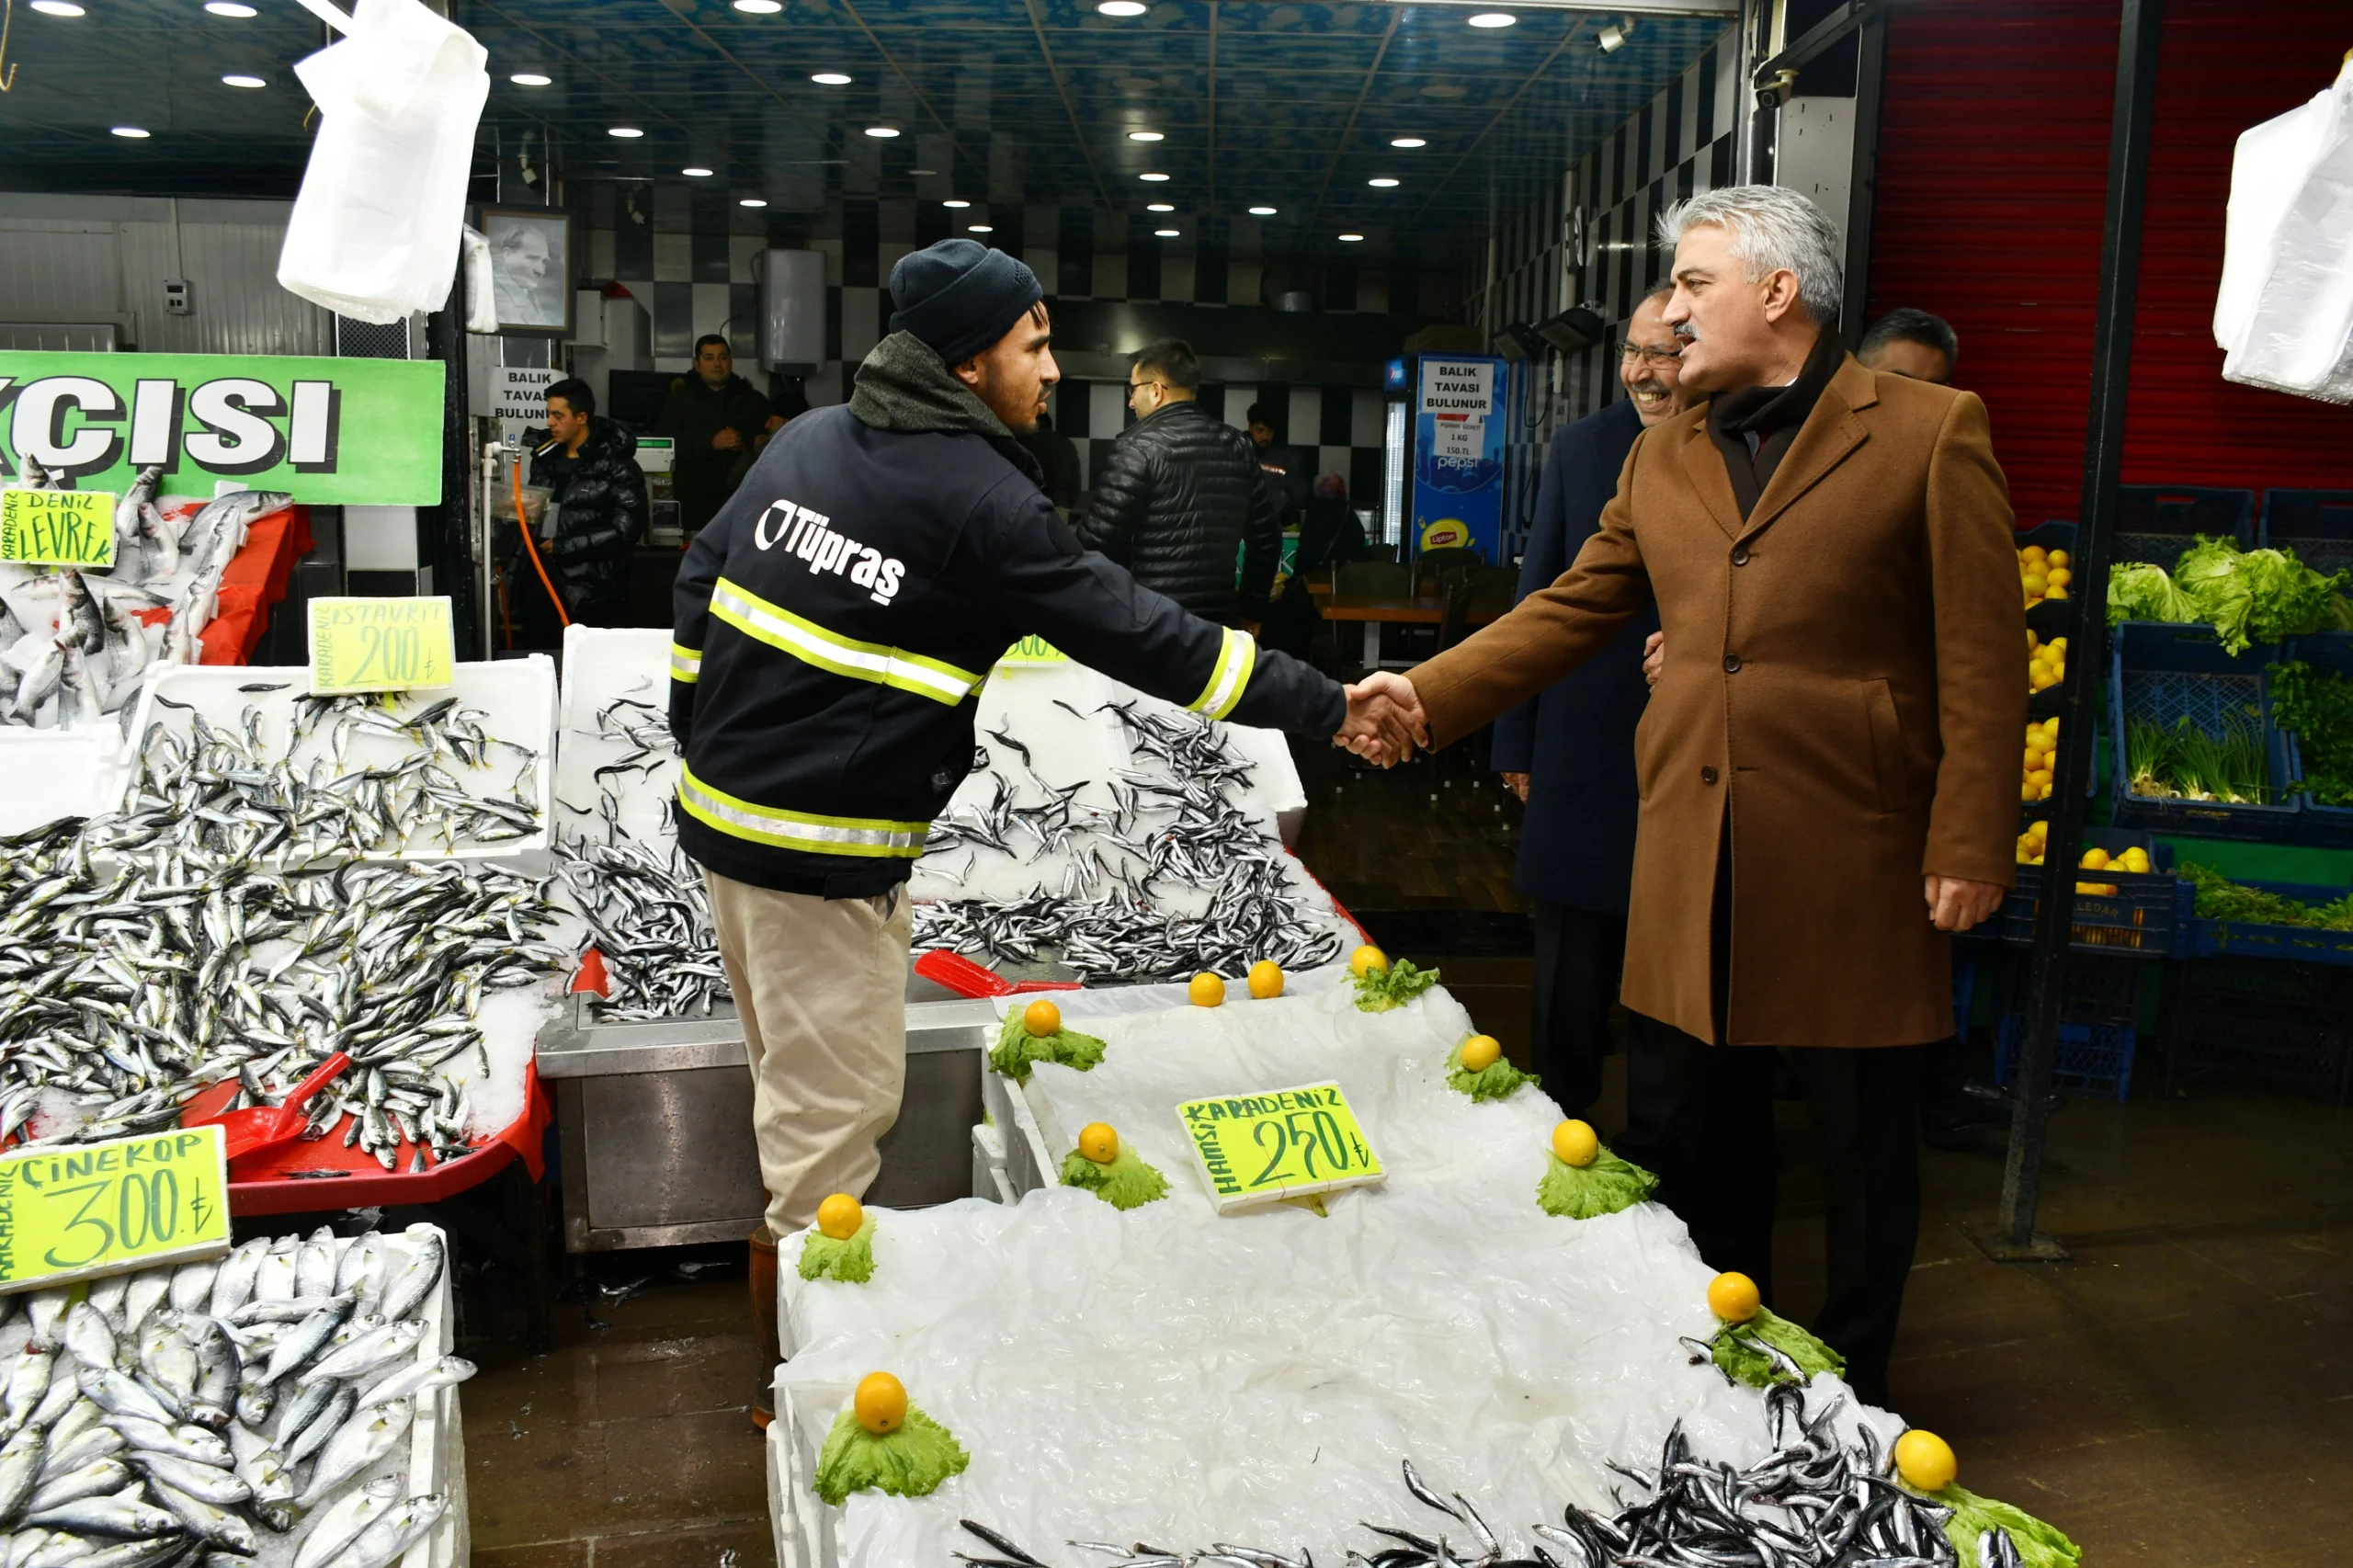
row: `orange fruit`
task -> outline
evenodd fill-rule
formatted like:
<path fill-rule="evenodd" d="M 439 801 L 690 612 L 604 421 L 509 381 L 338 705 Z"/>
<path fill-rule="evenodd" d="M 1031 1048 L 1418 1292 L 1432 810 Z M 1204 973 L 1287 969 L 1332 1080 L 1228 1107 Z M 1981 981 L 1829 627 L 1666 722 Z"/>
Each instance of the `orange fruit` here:
<path fill-rule="evenodd" d="M 1919 1491 L 1932 1494 L 1940 1492 L 1952 1484 L 1957 1475 L 1957 1458 L 1949 1444 L 1937 1435 L 1920 1428 L 1906 1430 L 1894 1443 L 1893 1457 L 1899 1474 L 1905 1483 Z"/>
<path fill-rule="evenodd" d="M 1119 1149 L 1119 1140 L 1115 1130 L 1108 1124 L 1097 1122 L 1086 1126 L 1078 1134 L 1077 1150 L 1085 1158 L 1097 1165 L 1108 1165 L 1116 1158 Z"/>
<path fill-rule="evenodd" d="M 1482 1034 L 1470 1037 L 1460 1047 L 1460 1062 L 1464 1069 L 1474 1074 L 1483 1071 L 1498 1060 L 1501 1054 L 1499 1042 L 1491 1036 Z"/>
<path fill-rule="evenodd" d="M 858 1199 L 847 1193 L 835 1193 L 824 1199 L 818 1210 L 817 1222 L 820 1232 L 833 1240 L 847 1240 L 855 1235 L 863 1223 L 862 1206 Z"/>
<path fill-rule="evenodd" d="M 1571 1119 L 1558 1122 L 1551 1136 L 1552 1153 L 1565 1165 L 1577 1167 L 1588 1166 L 1597 1155 L 1599 1146 L 1597 1133 L 1590 1124 L 1581 1119 Z"/>
<path fill-rule="evenodd" d="M 894 1376 L 885 1371 L 874 1371 L 861 1380 L 855 1392 L 853 1404 L 858 1423 L 870 1432 L 879 1436 L 897 1430 L 904 1423 L 908 1408 L 908 1399 L 904 1384 Z"/>
<path fill-rule="evenodd" d="M 1212 972 L 1204 971 L 1195 975 L 1188 984 L 1188 999 L 1192 1005 L 1204 1007 L 1214 1007 L 1222 1005 L 1226 991 L 1222 978 Z"/>
<path fill-rule="evenodd" d="M 1286 977 L 1280 966 L 1272 960 L 1259 960 L 1248 970 L 1247 982 L 1249 994 L 1255 999 L 1267 999 L 1281 995 Z"/>
<path fill-rule="evenodd" d="M 1387 972 L 1391 963 L 1383 951 L 1376 947 L 1368 944 L 1359 947 L 1350 955 L 1349 967 L 1352 976 L 1359 979 L 1370 971 Z"/>
<path fill-rule="evenodd" d="M 1051 1000 L 1040 999 L 1028 1004 L 1023 1015 L 1023 1027 L 1029 1035 L 1041 1038 L 1052 1036 L 1061 1031 L 1062 1022 L 1058 1006 Z"/>
<path fill-rule="evenodd" d="M 1753 1279 L 1738 1271 L 1718 1274 L 1708 1288 L 1708 1303 L 1711 1312 L 1721 1320 L 1729 1324 L 1744 1323 L 1755 1318 L 1761 1306 L 1760 1292 Z"/>

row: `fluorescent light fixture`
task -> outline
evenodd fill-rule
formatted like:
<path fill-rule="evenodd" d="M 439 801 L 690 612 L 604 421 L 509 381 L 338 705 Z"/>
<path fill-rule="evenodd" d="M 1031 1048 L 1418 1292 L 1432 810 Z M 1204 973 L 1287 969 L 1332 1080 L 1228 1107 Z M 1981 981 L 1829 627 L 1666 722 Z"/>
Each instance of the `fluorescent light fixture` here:
<path fill-rule="evenodd" d="M 946 208 L 953 210 L 961 210 L 969 209 L 971 205 L 969 200 L 958 199 L 949 199 L 942 201 L 942 205 Z"/>
<path fill-rule="evenodd" d="M 1623 47 L 1634 30 L 1635 23 L 1631 17 L 1616 23 L 1603 27 L 1597 36 L 1598 47 L 1603 53 L 1612 53 Z"/>
<path fill-rule="evenodd" d="M 1338 240 L 1344 243 L 1358 243 L 1363 241 L 1365 235 L 1356 233 L 1344 233 L 1337 236 Z"/>
<path fill-rule="evenodd" d="M 256 7 L 233 0 L 210 0 L 203 8 L 209 13 L 222 17 L 241 19 L 253 17 L 257 15 Z"/>
<path fill-rule="evenodd" d="M 1131 17 L 1143 15 L 1149 7 L 1140 0 L 1102 0 L 1097 7 L 1098 13 L 1116 17 Z"/>
<path fill-rule="evenodd" d="M 978 234 L 985 234 L 994 233 L 994 226 L 987 224 L 974 224 L 968 226 L 968 233 Z"/>
<path fill-rule="evenodd" d="M 1251 215 L 1263 217 L 1276 215 L 1279 210 L 1272 206 L 1252 206 L 1247 210 Z"/>
<path fill-rule="evenodd" d="M 711 176 L 713 171 L 710 168 L 697 165 L 683 167 L 680 172 L 684 176 L 699 178 Z"/>
<path fill-rule="evenodd" d="M 915 167 L 908 170 L 909 175 L 915 176 L 930 176 L 936 175 L 937 171 L 933 169 L 925 167 Z"/>
<path fill-rule="evenodd" d="M 40 14 L 62 17 L 80 17 L 86 14 L 85 8 L 67 0 L 31 0 L 31 9 Z"/>
<path fill-rule="evenodd" d="M 847 74 L 835 72 L 822 72 L 812 74 L 811 81 L 817 85 L 835 86 L 850 85 L 854 78 Z"/>
<path fill-rule="evenodd" d="M 1127 133 L 1129 141 L 1142 142 L 1157 142 L 1165 140 L 1165 133 L 1152 131 L 1135 131 Z"/>
<path fill-rule="evenodd" d="M 1415 136 L 1400 136 L 1392 139 L 1388 144 L 1393 148 L 1409 150 L 1421 148 L 1427 145 L 1426 139 Z"/>
<path fill-rule="evenodd" d="M 1494 12 L 1473 14 L 1467 20 L 1470 27 L 1483 28 L 1502 28 L 1516 25 L 1518 17 L 1510 13 Z"/>
<path fill-rule="evenodd" d="M 1370 187 L 1378 188 L 1392 188 L 1398 187 L 1400 182 L 1397 178 L 1389 176 L 1377 176 L 1369 179 L 1368 183 Z"/>
<path fill-rule="evenodd" d="M 757 198 L 746 198 L 739 199 L 738 206 L 748 209 L 762 209 L 767 207 L 767 203 L 765 199 Z"/>
<path fill-rule="evenodd" d="M 510 74 L 509 81 L 514 85 L 526 87 L 540 87 L 551 85 L 551 78 L 546 74 L 531 72 L 519 72 Z"/>
<path fill-rule="evenodd" d="M 882 140 L 897 139 L 902 133 L 898 128 L 886 126 L 871 126 L 864 129 L 864 134 L 869 137 Z"/>
<path fill-rule="evenodd" d="M 222 75 L 222 80 L 224 85 L 236 88 L 250 89 L 258 89 L 266 87 L 267 84 L 264 78 L 247 74 L 233 74 Z"/>
<path fill-rule="evenodd" d="M 1174 212 L 1175 209 L 1173 203 L 1149 203 L 1146 210 L 1151 212 L 1159 213 Z"/>
<path fill-rule="evenodd" d="M 1152 183 L 1160 183 L 1168 181 L 1171 176 L 1165 173 L 1151 172 L 1141 174 L 1138 177 L 1142 181 Z"/>
<path fill-rule="evenodd" d="M 1180 236 L 1180 231 L 1174 228 L 1163 228 L 1154 231 L 1155 237 L 1168 238 Z"/>
<path fill-rule="evenodd" d="M 740 12 L 756 15 L 771 15 L 779 13 L 784 8 L 781 0 L 733 0 L 733 8 Z"/>
<path fill-rule="evenodd" d="M 642 129 L 631 127 L 610 127 L 608 134 L 618 139 L 631 140 L 642 138 L 645 133 Z"/>
<path fill-rule="evenodd" d="M 111 133 L 118 137 L 133 140 L 142 140 L 150 138 L 151 132 L 145 129 L 131 126 L 116 126 L 111 128 Z"/>

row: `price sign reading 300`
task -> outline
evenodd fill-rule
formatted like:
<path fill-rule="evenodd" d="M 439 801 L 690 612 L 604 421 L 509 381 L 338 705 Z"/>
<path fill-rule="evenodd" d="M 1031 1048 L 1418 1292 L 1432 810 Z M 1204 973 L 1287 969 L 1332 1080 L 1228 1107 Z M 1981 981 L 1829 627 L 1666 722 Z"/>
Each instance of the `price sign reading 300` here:
<path fill-rule="evenodd" d="M 392 598 L 322 597 L 310 601 L 310 658 L 313 693 L 320 695 L 375 691 L 423 689 L 450 686 L 454 678 L 454 643 L 450 603 L 447 597 Z"/>
<path fill-rule="evenodd" d="M 224 1253 L 230 1243 L 224 1142 L 219 1126 L 202 1126 L 0 1159 L 0 1292 L 88 1278 Z"/>

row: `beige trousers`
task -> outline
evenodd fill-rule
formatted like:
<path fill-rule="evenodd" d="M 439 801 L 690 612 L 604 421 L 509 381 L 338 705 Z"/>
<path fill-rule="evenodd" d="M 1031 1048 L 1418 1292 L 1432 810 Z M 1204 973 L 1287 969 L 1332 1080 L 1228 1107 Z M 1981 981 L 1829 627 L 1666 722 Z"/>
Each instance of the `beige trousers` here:
<path fill-rule="evenodd" d="M 830 900 L 756 887 L 705 871 L 721 954 L 742 1023 L 753 1084 L 755 1131 L 768 1203 L 766 1222 L 779 1238 L 811 1224 L 824 1198 L 838 1191 L 862 1197 L 881 1166 L 875 1144 L 898 1118 L 904 1079 L 904 1005 L 912 912 L 904 888 L 874 898 Z"/>

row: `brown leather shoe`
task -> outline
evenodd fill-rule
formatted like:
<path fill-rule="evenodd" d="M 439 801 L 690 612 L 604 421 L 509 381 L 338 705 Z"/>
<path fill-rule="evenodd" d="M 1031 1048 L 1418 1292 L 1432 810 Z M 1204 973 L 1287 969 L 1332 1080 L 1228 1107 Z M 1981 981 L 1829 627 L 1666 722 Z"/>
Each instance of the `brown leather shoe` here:
<path fill-rule="evenodd" d="M 751 1409 L 755 1426 L 764 1429 L 773 1421 L 773 1375 L 781 1357 L 778 1333 L 778 1243 L 764 1225 L 751 1234 L 749 1277 L 756 1332 L 762 1352 L 762 1372 Z"/>

